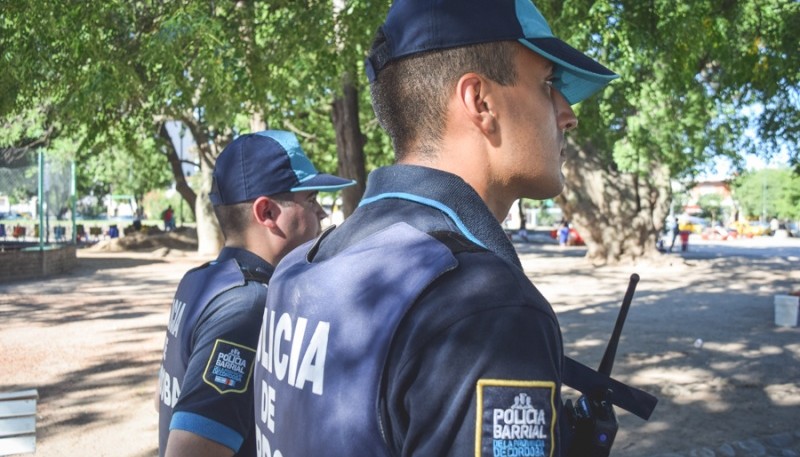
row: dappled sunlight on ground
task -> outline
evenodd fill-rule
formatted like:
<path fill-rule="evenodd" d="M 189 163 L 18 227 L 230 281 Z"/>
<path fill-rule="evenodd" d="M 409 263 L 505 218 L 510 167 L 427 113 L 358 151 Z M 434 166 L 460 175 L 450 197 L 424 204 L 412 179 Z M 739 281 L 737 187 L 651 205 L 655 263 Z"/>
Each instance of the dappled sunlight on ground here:
<path fill-rule="evenodd" d="M 757 248 L 749 249 L 744 242 L 723 247 L 734 255 L 718 255 L 720 247 L 705 245 L 691 246 L 688 255 L 667 255 L 659 262 L 594 268 L 577 256 L 559 257 L 554 251 L 559 248 L 543 247 L 544 255 L 524 254 L 522 260 L 530 278 L 553 305 L 561 325 L 567 354 L 590 366 L 597 367 L 615 323 L 630 275 L 635 272 L 641 277 L 622 334 L 612 376 L 658 396 L 659 403 L 650 421 L 646 422 L 619 410 L 621 426 L 612 455 L 620 457 L 641 457 L 673 451 L 678 452 L 783 432 L 796 433 L 800 406 L 800 329 L 774 326 L 773 294 L 800 289 L 800 272 L 796 267 L 800 254 L 800 243 L 773 249 L 764 241 L 759 239 Z"/>
<path fill-rule="evenodd" d="M 594 268 L 581 257 L 585 250 L 530 243 L 519 247 L 526 274 L 552 304 L 561 325 L 566 355 L 597 368 L 612 330 L 632 272 L 641 276 L 622 336 L 611 376 L 656 395 L 660 401 L 649 423 L 618 409 L 620 428 L 612 454 L 616 457 L 643 457 L 681 451 L 796 430 L 800 409 L 800 329 L 774 326 L 773 294 L 800 289 L 800 244 L 775 251 L 763 240 L 753 249 L 742 243 L 723 245 L 692 245 L 685 256 L 672 254 L 657 262 Z M 0 285 L 0 366 L 13 367 L 0 377 L 0 391 L 35 388 L 40 392 L 37 457 L 84 455 L 135 457 L 155 455 L 157 418 L 152 401 L 169 307 L 178 281 L 185 271 L 210 259 L 160 248 L 151 252 L 79 251 L 79 268 L 69 274 L 40 281 L 26 281 Z M 577 393 L 565 388 L 564 398 L 577 398 Z"/>

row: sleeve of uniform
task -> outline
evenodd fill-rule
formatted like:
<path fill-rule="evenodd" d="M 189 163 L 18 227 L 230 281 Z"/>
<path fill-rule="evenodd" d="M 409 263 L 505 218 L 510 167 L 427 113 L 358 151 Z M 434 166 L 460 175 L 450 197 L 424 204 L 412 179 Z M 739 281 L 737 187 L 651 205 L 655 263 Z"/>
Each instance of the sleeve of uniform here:
<path fill-rule="evenodd" d="M 236 452 L 253 428 L 253 413 L 252 374 L 261 316 L 266 298 L 266 288 L 257 282 L 225 292 L 211 301 L 193 332 L 193 348 L 182 385 L 181 392 L 169 429 L 180 429 L 199 435 L 228 447 Z"/>
<path fill-rule="evenodd" d="M 384 404 L 390 443 L 402 456 L 480 456 L 517 455 L 550 457 L 559 455 L 557 418 L 560 414 L 560 377 L 563 353 L 559 328 L 551 307 L 522 274 L 509 268 L 479 268 L 446 276 L 441 279 L 422 296 L 399 329 L 387 363 Z"/>

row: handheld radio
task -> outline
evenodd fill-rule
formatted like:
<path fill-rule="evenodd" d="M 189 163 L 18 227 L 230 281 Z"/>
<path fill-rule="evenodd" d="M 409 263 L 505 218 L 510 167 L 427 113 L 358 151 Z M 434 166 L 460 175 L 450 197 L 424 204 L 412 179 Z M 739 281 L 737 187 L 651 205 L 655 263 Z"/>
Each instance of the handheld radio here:
<path fill-rule="evenodd" d="M 614 403 L 621 406 L 646 420 L 654 408 L 657 400 L 650 395 L 615 381 L 610 377 L 622 329 L 640 276 L 634 273 L 631 277 L 615 326 L 605 352 L 593 381 L 582 380 L 574 385 L 571 378 L 587 374 L 588 367 L 576 369 L 575 364 L 579 364 L 569 359 L 564 383 L 584 393 L 574 404 L 568 399 L 564 406 L 564 412 L 569 421 L 572 443 L 566 455 L 570 457 L 608 457 L 619 426 L 613 407 Z M 630 398 L 619 398 L 621 394 Z M 624 385 L 624 389 L 617 388 Z"/>

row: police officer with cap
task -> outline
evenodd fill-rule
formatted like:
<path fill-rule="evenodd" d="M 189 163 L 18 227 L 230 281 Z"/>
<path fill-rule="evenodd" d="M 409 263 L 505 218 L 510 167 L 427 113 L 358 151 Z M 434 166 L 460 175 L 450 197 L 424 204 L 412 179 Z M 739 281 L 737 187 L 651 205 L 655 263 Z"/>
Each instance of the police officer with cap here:
<path fill-rule="evenodd" d="M 255 452 L 252 376 L 259 325 L 267 293 L 267 285 L 277 264 L 290 250 L 320 234 L 320 220 L 327 216 L 317 200 L 317 192 L 336 191 L 356 182 L 318 172 L 303 152 L 294 134 L 283 131 L 264 131 L 240 136 L 231 142 L 217 158 L 210 197 L 226 242 L 217 259 L 190 271 L 182 278 L 172 304 L 167 331 L 157 393 L 159 416 L 159 456 L 252 456 Z"/>
<path fill-rule="evenodd" d="M 560 428 L 562 411 L 561 392 L 564 358 L 560 326 L 550 305 L 524 273 L 519 259 L 500 224 L 517 198 L 547 199 L 562 192 L 565 134 L 579 123 L 571 107 L 604 87 L 618 75 L 557 38 L 531 0 L 395 0 L 366 60 L 376 118 L 392 139 L 397 164 L 371 172 L 361 206 L 341 226 L 288 255 L 276 270 L 263 319 L 256 365 L 256 419 L 259 456 L 550 456 L 567 455 Z"/>

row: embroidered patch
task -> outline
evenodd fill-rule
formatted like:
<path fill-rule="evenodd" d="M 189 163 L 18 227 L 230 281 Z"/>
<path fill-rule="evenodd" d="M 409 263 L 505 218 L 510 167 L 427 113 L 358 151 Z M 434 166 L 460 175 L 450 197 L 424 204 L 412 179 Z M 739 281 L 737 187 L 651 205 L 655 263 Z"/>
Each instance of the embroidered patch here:
<path fill-rule="evenodd" d="M 221 393 L 241 393 L 246 391 L 252 373 L 255 350 L 242 345 L 218 339 L 210 356 L 203 377 L 204 381 Z"/>
<path fill-rule="evenodd" d="M 555 383 L 548 381 L 527 381 L 482 379 L 478 381 L 477 388 L 476 440 L 475 453 L 476 457 L 552 457 L 554 450 L 554 428 L 556 423 L 554 403 L 555 399 Z"/>

